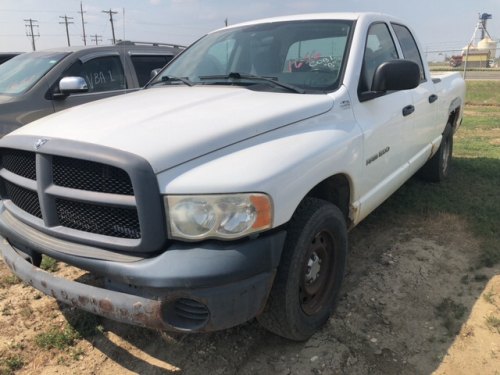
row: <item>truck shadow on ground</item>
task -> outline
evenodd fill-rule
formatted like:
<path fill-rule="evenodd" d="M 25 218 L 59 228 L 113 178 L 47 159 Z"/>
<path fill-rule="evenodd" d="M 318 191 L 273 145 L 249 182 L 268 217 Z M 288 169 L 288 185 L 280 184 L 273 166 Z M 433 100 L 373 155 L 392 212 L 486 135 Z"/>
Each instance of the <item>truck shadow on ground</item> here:
<path fill-rule="evenodd" d="M 110 358 L 98 367 L 102 373 L 127 370 L 135 373 L 236 374 L 298 373 L 351 374 L 430 374 L 437 369 L 453 342 L 458 339 L 470 312 L 483 291 L 488 278 L 499 272 L 497 268 L 483 268 L 483 264 L 493 265 L 499 255 L 498 240 L 500 220 L 490 223 L 495 217 L 500 218 L 500 205 L 498 194 L 500 161 L 495 159 L 456 159 L 453 163 L 453 176 L 443 184 L 428 184 L 413 178 L 349 234 L 350 244 L 346 276 L 336 311 L 325 327 L 305 342 L 292 342 L 265 331 L 255 320 L 228 330 L 207 334 L 178 334 L 162 333 L 121 324 L 61 306 L 66 319 L 96 348 Z"/>

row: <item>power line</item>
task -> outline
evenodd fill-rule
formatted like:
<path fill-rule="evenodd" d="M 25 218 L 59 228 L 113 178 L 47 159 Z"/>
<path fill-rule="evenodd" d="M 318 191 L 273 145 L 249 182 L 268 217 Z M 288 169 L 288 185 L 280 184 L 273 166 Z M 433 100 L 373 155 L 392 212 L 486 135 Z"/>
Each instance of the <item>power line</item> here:
<path fill-rule="evenodd" d="M 26 30 L 26 36 L 27 34 L 28 38 L 31 38 L 33 51 L 36 51 L 35 42 L 35 37 L 40 37 L 38 26 L 39 25 L 34 25 L 33 22 L 38 22 L 38 21 L 30 19 L 24 19 L 25 22 L 29 22 L 29 26 L 28 24 L 25 25 L 27 29 Z M 33 28 L 36 27 L 37 29 L 37 34 L 35 35 Z"/>
<path fill-rule="evenodd" d="M 84 45 L 86 45 L 86 38 L 84 17 L 83 15 L 85 12 L 83 11 L 82 2 L 80 2 L 80 7 L 81 11 L 79 12 L 77 12 L 81 14 L 82 23 L 83 33 L 83 37 Z"/>
<path fill-rule="evenodd" d="M 73 17 L 67 17 L 67 15 L 63 15 L 65 16 L 60 16 L 58 17 L 64 19 L 64 22 L 58 22 L 61 24 L 65 24 L 66 28 L 66 32 L 67 36 L 68 46 L 70 46 L 70 40 L 68 26 L 69 24 L 73 24 L 73 22 L 68 22 L 68 19 L 73 19 Z"/>
<path fill-rule="evenodd" d="M 112 30 L 112 39 L 114 45 L 116 42 L 114 29 L 113 18 L 113 14 L 117 14 L 119 12 L 113 11 L 111 9 L 111 7 L 109 11 L 103 11 L 101 12 L 106 13 L 110 15 L 110 19 Z"/>

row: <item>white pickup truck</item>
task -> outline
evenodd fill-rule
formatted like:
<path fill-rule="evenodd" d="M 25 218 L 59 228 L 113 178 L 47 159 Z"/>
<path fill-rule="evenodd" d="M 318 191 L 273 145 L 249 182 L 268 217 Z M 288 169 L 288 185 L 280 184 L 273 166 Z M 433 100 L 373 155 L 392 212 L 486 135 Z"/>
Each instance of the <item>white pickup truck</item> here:
<path fill-rule="evenodd" d="M 428 180 L 439 181 L 448 176 L 454 135 L 462 120 L 465 84 L 458 73 L 431 75 L 414 32 L 400 20 L 380 13 L 295 15 L 246 23 L 211 32 L 179 55 L 140 92 L 84 105 L 43 118 L 4 137 L 0 142 L 1 159 L 0 178 L 0 212 L 1 254 L 8 267 L 25 282 L 58 300 L 122 322 L 171 331 L 212 331 L 234 326 L 256 317 L 268 330 L 293 340 L 304 340 L 320 328 L 332 313 L 343 277 L 347 251 L 347 233 L 417 171 Z M 54 276 L 39 269 L 41 253 L 103 277 L 103 289 Z"/>

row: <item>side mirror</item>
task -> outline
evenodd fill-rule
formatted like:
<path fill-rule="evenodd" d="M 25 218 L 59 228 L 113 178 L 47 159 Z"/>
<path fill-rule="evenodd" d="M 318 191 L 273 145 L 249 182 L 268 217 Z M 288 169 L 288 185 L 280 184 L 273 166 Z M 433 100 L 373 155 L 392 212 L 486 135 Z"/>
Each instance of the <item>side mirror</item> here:
<path fill-rule="evenodd" d="M 381 64 L 376 70 L 374 76 L 372 84 L 372 91 L 393 91 L 413 89 L 419 86 L 420 82 L 420 69 L 417 63 L 409 60 L 391 60 Z"/>
<path fill-rule="evenodd" d="M 59 85 L 59 89 L 62 95 L 67 95 L 77 93 L 83 93 L 88 92 L 88 86 L 85 80 L 81 77 L 65 77 L 61 79 Z"/>
<path fill-rule="evenodd" d="M 375 98 L 385 94 L 388 91 L 396 91 L 413 89 L 419 86 L 421 74 L 418 64 L 409 60 L 397 59 L 399 60 L 390 60 L 385 62 L 378 66 L 374 74 L 371 89 L 371 91 L 360 93 L 360 101 L 363 101 Z"/>
<path fill-rule="evenodd" d="M 155 69 L 151 71 L 150 76 L 150 80 L 156 77 L 158 74 L 162 69 L 161 68 L 159 69 Z"/>

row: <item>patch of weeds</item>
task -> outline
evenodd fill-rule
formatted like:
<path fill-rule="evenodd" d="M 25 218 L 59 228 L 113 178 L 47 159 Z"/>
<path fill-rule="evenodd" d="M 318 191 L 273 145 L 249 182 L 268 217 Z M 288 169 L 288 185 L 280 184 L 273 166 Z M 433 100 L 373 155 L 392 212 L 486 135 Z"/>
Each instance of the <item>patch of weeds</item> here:
<path fill-rule="evenodd" d="M 65 364 L 66 360 L 66 358 L 62 356 L 60 356 L 57 361 L 57 363 L 61 365 L 64 364 Z"/>
<path fill-rule="evenodd" d="M 4 300 L 5 299 L 6 299 L 8 294 L 7 293 L 4 293 L 0 294 L 0 301 Z"/>
<path fill-rule="evenodd" d="M 15 285 L 21 283 L 21 281 L 16 275 L 12 275 L 3 278 L 2 283 L 3 283 L 9 286 Z"/>
<path fill-rule="evenodd" d="M 24 358 L 22 357 L 13 357 L 4 361 L 6 365 L 9 370 L 14 371 L 18 370 L 22 368 L 24 364 Z"/>
<path fill-rule="evenodd" d="M 493 290 L 493 288 L 489 288 L 491 289 L 487 292 L 483 294 L 483 299 L 484 297 L 485 301 L 493 305 L 495 305 L 495 301 L 494 296 L 496 295 Z"/>
<path fill-rule="evenodd" d="M 488 280 L 488 276 L 483 274 L 476 274 L 474 277 L 474 281 L 479 282 L 486 281 Z"/>
<path fill-rule="evenodd" d="M 74 345 L 76 339 L 78 339 L 82 336 L 72 327 L 70 325 L 66 325 L 64 329 L 60 329 L 55 327 L 50 328 L 49 330 L 36 336 L 35 341 L 36 345 L 43 349 L 49 349 L 56 348 L 62 350 L 70 346 Z"/>
<path fill-rule="evenodd" d="M 469 275 L 467 274 L 463 276 L 462 277 L 460 280 L 462 284 L 467 284 L 465 285 L 469 284 Z"/>
<path fill-rule="evenodd" d="M 444 298 L 441 302 L 436 308 L 436 315 L 442 319 L 444 327 L 446 328 L 449 336 L 455 335 L 459 333 L 460 329 L 460 324 L 457 320 L 463 317 L 467 309 L 462 303 L 457 303 L 450 298 Z"/>
<path fill-rule="evenodd" d="M 495 316 L 496 315 L 491 314 L 485 317 L 487 327 L 492 331 L 496 330 L 499 334 L 500 332 L 500 319 Z"/>
<path fill-rule="evenodd" d="M 4 307 L 2 310 L 2 315 L 5 316 L 11 316 L 12 314 L 12 312 L 10 304 L 9 304 L 5 306 Z"/>
<path fill-rule="evenodd" d="M 73 360 L 77 361 L 81 359 L 81 357 L 84 353 L 84 352 L 82 348 L 77 348 L 72 350 L 71 350 L 70 354 L 73 359 Z"/>
<path fill-rule="evenodd" d="M 51 272 L 57 272 L 59 269 L 57 261 L 54 259 L 45 255 L 43 255 L 42 260 L 40 267 L 43 270 Z"/>
<path fill-rule="evenodd" d="M 38 300 L 42 298 L 42 295 L 38 293 L 39 294 L 35 294 L 34 298 L 33 296 L 34 300 Z"/>

